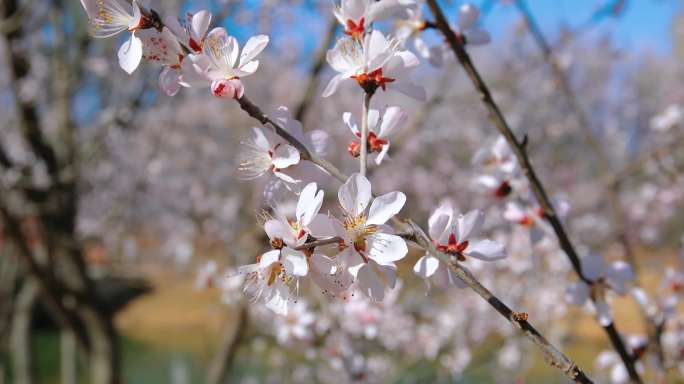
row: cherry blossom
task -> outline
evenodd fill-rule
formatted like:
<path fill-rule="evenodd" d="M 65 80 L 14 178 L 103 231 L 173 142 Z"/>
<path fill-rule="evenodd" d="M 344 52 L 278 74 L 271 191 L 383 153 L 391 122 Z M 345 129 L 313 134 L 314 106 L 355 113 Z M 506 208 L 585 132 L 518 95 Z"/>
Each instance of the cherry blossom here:
<path fill-rule="evenodd" d="M 194 14 L 187 12 L 185 19 L 181 19 L 174 17 L 166 17 L 164 20 L 165 24 L 179 40 L 179 42 L 189 49 L 193 53 L 202 53 L 206 36 L 212 17 L 211 13 L 206 10 L 201 10 Z"/>
<path fill-rule="evenodd" d="M 315 314 L 309 310 L 307 303 L 303 301 L 299 301 L 291 305 L 286 316 L 279 316 L 275 318 L 273 326 L 277 340 L 280 344 L 285 345 L 293 341 L 300 340 L 311 340 L 313 333 L 312 326 L 316 319 Z"/>
<path fill-rule="evenodd" d="M 323 97 L 328 97 L 336 92 L 341 82 L 348 80 L 355 80 L 367 93 L 372 93 L 379 88 L 384 90 L 388 88 L 393 89 L 415 99 L 424 100 L 426 96 L 423 88 L 411 82 L 409 78 L 410 73 L 419 63 L 417 57 L 411 52 L 400 49 L 398 41 L 392 38 L 386 38 L 380 31 L 374 30 L 362 40 L 350 38 L 341 38 L 332 49 L 327 52 L 327 60 L 333 69 L 339 73 L 330 80 L 323 93 Z"/>
<path fill-rule="evenodd" d="M 130 38 L 122 44 L 118 52 L 119 66 L 129 74 L 133 73 L 138 66 L 143 56 L 143 45 L 141 39 L 134 35 L 137 30 L 146 28 L 147 21 L 142 15 L 141 11 L 136 1 L 131 3 L 124 0 L 81 0 L 81 3 L 88 15 L 94 37 L 99 38 L 105 38 L 114 36 L 124 31 L 132 32 Z"/>
<path fill-rule="evenodd" d="M 241 51 L 236 38 L 228 35 L 225 29 L 219 27 L 210 31 L 205 40 L 201 54 L 190 54 L 188 63 L 184 64 L 183 81 L 189 84 L 201 86 L 210 86 L 212 92 L 215 96 L 225 98 L 241 98 L 245 92 L 240 79 L 255 73 L 259 65 L 259 61 L 254 59 L 267 47 L 270 38 L 266 35 L 258 35 L 250 38 Z"/>
<path fill-rule="evenodd" d="M 205 289 L 214 286 L 217 280 L 218 276 L 218 266 L 214 260 L 210 260 L 201 266 L 198 270 L 194 285 L 195 289 Z"/>
<path fill-rule="evenodd" d="M 278 240 L 282 241 L 289 246 L 294 248 L 303 245 L 306 241 L 310 232 L 309 226 L 316 218 L 323 202 L 324 194 L 323 190 L 318 190 L 316 183 L 310 183 L 301 191 L 296 209 L 296 220 L 292 220 L 279 213 L 277 219 L 270 219 L 264 224 L 264 228 L 271 241 Z"/>
<path fill-rule="evenodd" d="M 298 278 L 308 273 L 308 266 L 306 258 L 303 253 L 284 246 L 284 244 L 275 239 L 270 242 L 274 249 L 259 256 L 256 263 L 238 267 L 238 273 L 244 276 L 243 291 L 250 297 L 253 302 L 261 301 L 265 303 L 266 307 L 276 313 L 285 316 L 288 312 L 288 305 L 290 294 L 290 285 L 294 282 L 298 286 Z"/>
<path fill-rule="evenodd" d="M 393 234 L 391 228 L 384 224 L 400 211 L 407 199 L 402 192 L 391 192 L 371 200 L 371 183 L 363 176 L 355 172 L 340 188 L 338 192 L 339 201 L 344 213 L 344 220 L 331 219 L 327 225 L 320 223 L 313 236 L 339 236 L 341 240 L 339 246 L 341 252 L 334 258 L 341 270 L 336 277 L 338 281 L 351 283 L 350 276 L 354 278 L 354 283 L 364 294 L 375 300 L 383 300 L 386 288 L 393 289 L 396 279 L 396 266 L 394 262 L 402 259 L 408 251 L 406 244 L 402 238 Z"/>
<path fill-rule="evenodd" d="M 592 253 L 581 258 L 582 275 L 591 283 L 591 285 L 583 281 L 577 281 L 568 287 L 566 295 L 566 300 L 571 303 L 577 305 L 582 305 L 588 301 L 590 297 L 594 300 L 597 314 L 599 320 L 602 325 L 606 326 L 612 324 L 612 315 L 610 307 L 607 301 L 607 292 L 610 290 L 620 295 L 626 294 L 628 290 L 628 283 L 635 278 L 633 270 L 626 262 L 620 261 L 616 261 L 606 266 L 602 256 L 598 254 Z"/>
<path fill-rule="evenodd" d="M 164 67 L 159 77 L 159 88 L 169 96 L 174 96 L 179 90 L 181 86 L 181 65 L 185 57 L 181 45 L 168 28 L 164 27 L 161 33 L 157 32 L 147 32 L 142 34 L 142 42 L 144 49 L 143 59 L 158 63 Z"/>
<path fill-rule="evenodd" d="M 373 153 L 378 153 L 374 160 L 376 165 L 380 165 L 383 160 L 388 157 L 387 154 L 390 147 L 390 137 L 395 134 L 408 119 L 408 115 L 405 110 L 398 106 L 386 107 L 382 115 L 377 109 L 370 109 L 368 115 L 368 125 L 369 129 L 368 138 L 368 152 Z M 346 125 L 356 137 L 360 139 L 361 135 L 360 131 L 356 123 L 352 119 L 352 114 L 346 111 L 343 115 L 343 119 Z M 360 144 L 358 140 L 354 140 L 349 144 L 348 149 L 349 153 L 354 157 L 358 157 L 360 153 Z"/>
<path fill-rule="evenodd" d="M 240 176 L 244 179 L 251 180 L 270 172 L 289 187 L 293 184 L 301 183 L 303 179 L 310 179 L 314 170 L 306 166 L 300 173 L 293 169 L 301 160 L 299 151 L 285 140 L 270 130 L 254 127 L 251 131 L 250 138 L 241 142 L 239 157 L 239 168 Z M 278 122 L 284 130 L 301 142 L 311 151 L 320 156 L 325 155 L 329 138 L 328 134 L 320 130 L 314 130 L 304 133 L 301 123 L 293 118 L 286 107 L 281 106 L 272 114 L 271 118 Z"/>
<path fill-rule="evenodd" d="M 471 257 L 485 261 L 492 261 L 504 259 L 507 255 L 502 244 L 492 240 L 486 239 L 477 240 L 476 236 L 484 223 L 484 213 L 479 210 L 473 210 L 464 215 L 457 214 L 450 202 L 445 202 L 432 214 L 429 220 L 429 234 L 435 245 L 437 250 L 454 257 L 460 261 L 466 261 L 466 257 Z M 443 286 L 450 284 L 463 285 L 455 275 L 450 271 L 449 266 L 428 252 L 415 264 L 414 271 L 417 275 L 425 279 L 433 277 Z"/>
<path fill-rule="evenodd" d="M 415 4 L 415 0 L 341 0 L 340 5 L 333 8 L 333 12 L 338 21 L 345 27 L 344 33 L 356 39 L 361 39 L 372 23 L 377 20 L 391 15 L 404 7 Z"/>
<path fill-rule="evenodd" d="M 405 46 L 409 40 L 413 40 L 413 46 L 416 52 L 423 58 L 427 60 L 433 66 L 439 68 L 443 66 L 445 55 L 449 49 L 447 45 L 443 43 L 430 45 L 421 37 L 421 32 L 425 30 L 426 24 L 422 14 L 422 7 L 419 6 L 414 9 L 410 8 L 406 9 L 407 19 L 402 19 L 397 21 L 397 27 L 395 33 L 397 37 L 402 43 Z"/>

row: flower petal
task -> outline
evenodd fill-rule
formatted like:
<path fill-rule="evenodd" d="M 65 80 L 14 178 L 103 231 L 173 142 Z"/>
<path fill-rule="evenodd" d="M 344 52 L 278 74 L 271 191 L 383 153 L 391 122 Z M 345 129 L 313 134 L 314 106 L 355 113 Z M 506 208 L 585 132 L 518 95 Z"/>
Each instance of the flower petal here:
<path fill-rule="evenodd" d="M 203 40 L 205 36 L 211 22 L 212 15 L 209 11 L 205 10 L 201 10 L 196 13 L 192 16 L 191 25 L 191 30 L 192 38 L 196 40 L 198 43 Z"/>
<path fill-rule="evenodd" d="M 367 296 L 373 300 L 380 301 L 384 298 L 385 287 L 381 279 L 373 269 L 370 263 L 362 265 L 357 274 L 356 282 L 359 289 Z"/>
<path fill-rule="evenodd" d="M 247 63 L 251 61 L 259 54 L 264 50 L 270 41 L 269 36 L 261 34 L 250 38 L 245 45 L 240 56 L 240 67 Z"/>
<path fill-rule="evenodd" d="M 406 201 L 406 196 L 401 192 L 394 191 L 378 197 L 374 199 L 371 205 L 366 223 L 368 225 L 380 225 L 384 224 L 395 215 L 398 214 L 403 207 Z"/>
<path fill-rule="evenodd" d="M 462 242 L 469 239 L 477 234 L 482 226 L 484 222 L 484 213 L 480 210 L 475 209 L 470 211 L 465 215 L 461 215 L 456 219 L 457 237 L 458 241 Z"/>
<path fill-rule="evenodd" d="M 585 277 L 590 280 L 595 281 L 604 276 L 605 272 L 605 264 L 602 256 L 596 253 L 592 253 L 588 255 L 581 258 L 581 269 L 584 276 Z"/>
<path fill-rule="evenodd" d="M 300 154 L 298 150 L 294 147 L 288 144 L 284 144 L 277 147 L 273 152 L 272 162 L 275 167 L 279 169 L 283 169 L 288 167 L 294 165 L 298 164 L 300 160 Z"/>
<path fill-rule="evenodd" d="M 132 74 L 138 66 L 143 56 L 143 45 L 141 39 L 135 36 L 135 34 L 131 34 L 131 38 L 122 44 L 118 52 L 118 58 L 120 67 L 129 74 Z"/>
<path fill-rule="evenodd" d="M 308 264 L 306 256 L 302 252 L 292 249 L 288 247 L 284 247 L 281 251 L 281 261 L 286 272 L 289 274 L 296 276 L 306 276 L 308 272 Z"/>
<path fill-rule="evenodd" d="M 473 257 L 485 261 L 490 261 L 499 260 L 507 257 L 505 250 L 503 245 L 495 241 L 486 239 L 474 243 L 474 244 L 469 245 L 464 253 L 467 256 Z"/>
<path fill-rule="evenodd" d="M 298 223 L 303 226 L 307 226 L 318 213 L 321 207 L 325 193 L 321 190 L 317 191 L 317 184 L 314 182 L 309 184 L 302 190 L 297 204 L 296 215 Z"/>
<path fill-rule="evenodd" d="M 366 177 L 358 173 L 354 173 L 349 178 L 340 188 L 338 192 L 338 198 L 342 207 L 345 211 L 348 214 L 355 217 L 359 216 L 367 207 L 371 197 L 371 185 Z"/>
<path fill-rule="evenodd" d="M 439 266 L 439 259 L 435 258 L 436 257 L 426 254 L 419 259 L 416 263 L 413 268 L 414 273 L 420 277 L 424 279 L 431 277 L 437 270 Z"/>
<path fill-rule="evenodd" d="M 408 251 L 406 243 L 401 237 L 385 233 L 377 233 L 367 238 L 368 248 L 368 256 L 379 264 L 383 264 L 385 265 L 404 258 Z"/>
<path fill-rule="evenodd" d="M 590 288 L 585 282 L 579 281 L 570 285 L 566 290 L 565 298 L 567 302 L 576 305 L 580 306 L 584 304 L 589 298 L 590 292 Z"/>

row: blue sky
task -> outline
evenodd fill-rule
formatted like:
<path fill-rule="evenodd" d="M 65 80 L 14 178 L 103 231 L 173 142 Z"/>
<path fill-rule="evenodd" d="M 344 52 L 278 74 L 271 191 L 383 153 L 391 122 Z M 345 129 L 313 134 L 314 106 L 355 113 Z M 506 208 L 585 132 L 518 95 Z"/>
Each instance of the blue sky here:
<path fill-rule="evenodd" d="M 656 53 L 668 53 L 672 47 L 671 35 L 672 19 L 673 15 L 681 13 L 684 7 L 682 2 L 678 0 L 626 0 L 623 14 L 617 18 L 611 17 L 605 17 L 590 33 L 591 35 L 602 34 L 608 34 L 620 48 L 631 49 L 646 49 Z M 527 0 L 528 6 L 544 32 L 550 37 L 555 36 L 561 25 L 566 25 L 572 29 L 585 23 L 605 4 L 615 3 L 617 0 Z M 493 33 L 494 38 L 508 31 L 512 23 L 519 18 L 516 7 L 509 5 L 497 4 L 491 10 L 484 22 L 485 27 Z M 480 0 L 478 4 L 482 4 L 487 0 Z"/>

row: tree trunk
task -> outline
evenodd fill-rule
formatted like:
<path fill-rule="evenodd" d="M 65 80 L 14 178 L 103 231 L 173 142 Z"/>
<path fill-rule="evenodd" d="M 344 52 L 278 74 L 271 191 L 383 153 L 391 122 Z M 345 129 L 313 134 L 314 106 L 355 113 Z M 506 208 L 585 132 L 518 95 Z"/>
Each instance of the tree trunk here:
<path fill-rule="evenodd" d="M 17 297 L 13 319 L 10 339 L 13 370 L 13 382 L 17 384 L 31 384 L 35 383 L 34 370 L 34 357 L 32 345 L 32 332 L 31 328 L 32 316 L 32 309 L 36 301 L 38 293 L 38 288 L 36 284 L 33 280 L 29 279 L 24 282 Z"/>
<path fill-rule="evenodd" d="M 226 375 L 229 372 L 235 357 L 237 349 L 243 338 L 247 328 L 248 318 L 248 305 L 241 302 L 237 322 L 233 330 L 226 330 L 219 350 L 212 361 L 209 370 L 207 384 L 219 384 L 225 381 Z"/>

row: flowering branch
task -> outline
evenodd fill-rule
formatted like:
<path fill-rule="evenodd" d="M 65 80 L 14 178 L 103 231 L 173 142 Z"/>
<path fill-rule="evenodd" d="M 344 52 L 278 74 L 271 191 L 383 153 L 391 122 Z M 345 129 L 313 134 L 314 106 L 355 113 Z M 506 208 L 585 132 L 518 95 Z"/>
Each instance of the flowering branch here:
<path fill-rule="evenodd" d="M 546 191 L 530 161 L 524 144 L 516 138 L 495 101 L 494 101 L 490 91 L 469 56 L 464 47 L 462 39 L 454 33 L 436 0 L 427 0 L 427 3 L 435 17 L 437 27 L 445 37 L 449 45 L 466 72 L 473 84 L 480 94 L 483 102 L 489 114 L 490 120 L 504 137 L 512 149 L 530 184 L 532 190 L 543 211 L 544 216 L 552 226 L 561 247 L 566 254 L 579 278 L 589 284 L 593 284 L 582 272 L 580 260 L 576 251 L 548 196 Z M 635 368 L 633 357 L 628 353 L 613 322 L 603 327 L 621 358 L 633 382 L 642 383 L 641 379 Z M 596 300 L 592 296 L 592 301 Z"/>
<path fill-rule="evenodd" d="M 559 369 L 568 377 L 578 383 L 592 383 L 582 369 L 545 339 L 527 320 L 526 316 L 518 316 L 522 313 L 513 311 L 478 281 L 469 270 L 460 264 L 451 260 L 449 256 L 436 250 L 429 238 L 422 229 L 410 219 L 404 222 L 394 218 L 394 223 L 408 228 L 403 237 L 409 238 L 436 257 L 449 264 L 458 277 L 462 279 L 464 283 L 485 300 L 499 313 L 521 330 L 543 352 L 547 362 L 551 365 Z M 327 161 L 313 154 L 300 142 L 262 112 L 260 108 L 243 96 L 238 101 L 243 110 L 251 117 L 255 118 L 264 125 L 270 124 L 280 136 L 300 151 L 302 157 L 314 163 L 324 169 L 341 182 L 346 181 L 348 177 Z M 317 246 L 339 243 L 340 237 L 331 237 L 302 245 L 298 249 L 310 249 Z"/>

